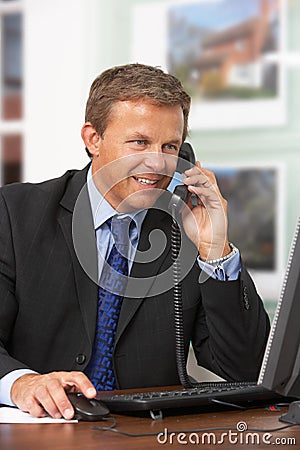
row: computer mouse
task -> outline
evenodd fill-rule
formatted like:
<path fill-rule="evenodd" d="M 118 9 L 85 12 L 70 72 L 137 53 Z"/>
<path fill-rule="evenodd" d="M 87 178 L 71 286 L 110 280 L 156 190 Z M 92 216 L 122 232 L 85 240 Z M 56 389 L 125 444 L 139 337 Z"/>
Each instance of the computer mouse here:
<path fill-rule="evenodd" d="M 84 395 L 76 393 L 69 393 L 67 396 L 74 409 L 75 414 L 74 419 L 85 421 L 98 421 L 109 414 L 109 410 L 104 403 L 98 400 L 86 398 Z"/>

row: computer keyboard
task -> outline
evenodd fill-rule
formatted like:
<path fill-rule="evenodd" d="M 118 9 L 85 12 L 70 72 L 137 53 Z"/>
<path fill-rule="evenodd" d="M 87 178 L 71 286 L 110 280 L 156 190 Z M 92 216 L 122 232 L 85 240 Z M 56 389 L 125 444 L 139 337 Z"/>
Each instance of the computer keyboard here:
<path fill-rule="evenodd" d="M 104 396 L 101 395 L 101 399 L 112 412 L 127 412 L 152 410 L 153 411 L 174 408 L 185 408 L 208 405 L 212 405 L 217 403 L 240 404 L 247 404 L 255 402 L 260 402 L 279 398 L 280 396 L 254 383 L 240 382 L 205 382 L 197 385 L 197 387 L 175 389 L 148 391 L 134 392 L 114 394 L 110 395 L 106 392 Z"/>

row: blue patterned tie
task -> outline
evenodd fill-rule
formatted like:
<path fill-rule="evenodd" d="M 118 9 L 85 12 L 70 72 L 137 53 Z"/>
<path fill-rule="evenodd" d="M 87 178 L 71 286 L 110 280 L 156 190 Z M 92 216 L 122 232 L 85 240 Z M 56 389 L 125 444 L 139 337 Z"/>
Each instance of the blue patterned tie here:
<path fill-rule="evenodd" d="M 85 372 L 95 387 L 97 391 L 116 389 L 116 382 L 114 374 L 112 356 L 113 352 L 117 325 L 123 298 L 127 284 L 128 266 L 129 234 L 130 217 L 119 219 L 114 217 L 106 222 L 110 228 L 115 242 L 112 248 L 107 261 L 105 262 L 99 283 L 98 298 L 98 310 L 97 325 L 92 356 Z"/>

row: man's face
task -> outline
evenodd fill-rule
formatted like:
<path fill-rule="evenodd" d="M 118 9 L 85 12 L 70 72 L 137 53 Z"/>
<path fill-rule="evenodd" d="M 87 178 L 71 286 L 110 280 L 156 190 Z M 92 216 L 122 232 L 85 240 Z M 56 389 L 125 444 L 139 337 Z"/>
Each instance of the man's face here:
<path fill-rule="evenodd" d="M 102 138 L 100 136 L 97 145 L 97 151 L 93 158 L 92 169 L 95 183 L 100 192 L 115 209 L 121 211 L 131 211 L 137 209 L 146 209 L 152 206 L 162 191 L 166 189 L 175 171 L 177 158 L 182 139 L 184 121 L 181 106 L 158 106 L 144 100 L 117 102 L 112 108 L 107 127 Z"/>

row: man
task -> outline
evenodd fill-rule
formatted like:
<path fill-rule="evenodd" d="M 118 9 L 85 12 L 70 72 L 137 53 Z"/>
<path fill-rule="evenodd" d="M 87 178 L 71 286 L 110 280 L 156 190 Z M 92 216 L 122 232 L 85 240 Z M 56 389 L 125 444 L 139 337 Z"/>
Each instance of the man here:
<path fill-rule="evenodd" d="M 86 121 L 82 129 L 82 136 L 92 164 L 81 171 L 69 171 L 60 178 L 43 183 L 5 186 L 1 189 L 0 212 L 0 402 L 15 405 L 37 417 L 49 414 L 54 417 L 71 418 L 74 414 L 65 392 L 77 391 L 92 399 L 96 394 L 92 381 L 98 334 L 97 312 L 99 291 L 103 292 L 101 276 L 115 243 L 110 230 L 110 218 L 123 221 L 129 216 L 131 227 L 127 292 L 119 296 L 121 310 L 118 314 L 116 331 L 113 337 L 113 353 L 108 360 L 116 388 L 125 388 L 179 384 L 175 354 L 173 314 L 173 291 L 169 273 L 172 265 L 170 239 L 172 219 L 163 200 L 175 169 L 180 146 L 186 137 L 190 99 L 177 79 L 153 67 L 133 64 L 109 69 L 99 76 L 92 84 L 86 110 Z M 193 207 L 185 207 L 182 214 L 184 251 L 191 256 L 187 259 L 190 264 L 182 280 L 182 291 L 184 310 L 184 335 L 186 355 L 191 340 L 198 363 L 230 380 L 256 380 L 269 329 L 268 319 L 252 282 L 240 260 L 239 252 L 228 242 L 226 204 L 220 193 L 214 175 L 197 164 L 185 171 L 184 183 L 197 200 Z M 142 262 L 141 255 L 149 255 L 149 240 L 158 228 L 165 236 L 157 254 Z"/>

